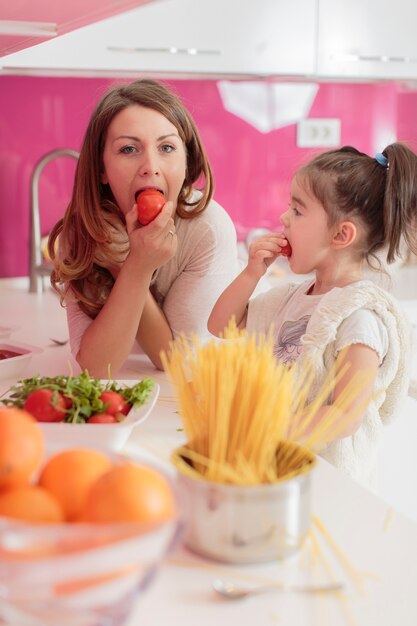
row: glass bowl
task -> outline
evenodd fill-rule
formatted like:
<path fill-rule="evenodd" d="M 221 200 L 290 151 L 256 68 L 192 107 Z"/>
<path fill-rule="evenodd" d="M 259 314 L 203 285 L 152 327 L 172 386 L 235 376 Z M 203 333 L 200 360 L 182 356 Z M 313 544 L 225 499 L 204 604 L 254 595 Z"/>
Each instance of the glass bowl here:
<path fill-rule="evenodd" d="M 125 623 L 133 607 L 154 577 L 158 567 L 180 538 L 183 523 L 178 514 L 177 518 L 149 528 L 134 523 L 90 524 L 65 523 L 57 524 L 30 524 L 0 516 L 0 623 L 12 626 L 120 626 Z M 169 478 L 172 485 L 178 512 L 182 511 L 175 486 Z"/>

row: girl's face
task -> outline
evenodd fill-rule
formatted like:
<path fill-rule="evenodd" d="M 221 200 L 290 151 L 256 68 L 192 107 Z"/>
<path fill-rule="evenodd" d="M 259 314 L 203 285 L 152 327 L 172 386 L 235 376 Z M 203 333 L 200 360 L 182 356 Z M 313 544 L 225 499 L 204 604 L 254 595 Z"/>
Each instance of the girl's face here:
<path fill-rule="evenodd" d="M 175 208 L 185 178 L 186 170 L 186 151 L 177 129 L 170 121 L 157 111 L 137 105 L 131 105 L 120 112 L 114 117 L 107 131 L 103 155 L 104 167 L 101 178 L 102 184 L 108 184 L 121 211 L 126 214 L 132 209 L 137 193 L 146 188 L 156 188 L 164 193 L 166 200 L 173 200 Z"/>
<path fill-rule="evenodd" d="M 332 232 L 328 225 L 326 212 L 322 204 L 312 195 L 307 191 L 307 187 L 300 183 L 304 182 L 294 177 L 291 188 L 291 196 L 290 205 L 287 211 L 281 215 L 280 219 L 284 227 L 284 233 L 292 248 L 292 254 L 289 258 L 289 263 L 293 272 L 299 274 L 307 274 L 313 271 L 320 270 L 323 264 L 329 260 L 332 250 L 330 245 L 332 237 Z"/>

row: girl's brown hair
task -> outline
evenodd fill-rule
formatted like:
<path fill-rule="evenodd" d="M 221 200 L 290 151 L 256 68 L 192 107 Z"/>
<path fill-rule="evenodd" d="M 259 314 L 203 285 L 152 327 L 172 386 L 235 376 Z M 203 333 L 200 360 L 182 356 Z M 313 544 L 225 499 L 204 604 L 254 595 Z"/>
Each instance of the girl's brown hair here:
<path fill-rule="evenodd" d="M 387 262 L 392 263 L 400 254 L 401 241 L 404 239 L 409 249 L 416 254 L 417 248 L 417 155 L 404 144 L 398 142 L 390 145 L 375 159 L 349 146 L 320 154 L 299 170 L 297 174 L 324 207 L 328 215 L 329 224 L 333 225 L 342 219 L 357 219 L 364 228 L 365 234 L 361 252 L 363 257 L 369 262 L 370 258 L 376 258 L 376 254 L 385 248 Z"/>
<path fill-rule="evenodd" d="M 97 254 L 111 263 L 117 259 L 120 249 L 116 252 L 111 248 L 113 228 L 125 224 L 124 217 L 117 205 L 109 186 L 101 183 L 103 167 L 103 153 L 108 128 L 113 119 L 119 112 L 132 105 L 138 105 L 158 111 L 175 126 L 185 146 L 187 162 L 185 179 L 179 195 L 176 212 L 181 218 L 191 219 L 205 210 L 213 195 L 214 183 L 211 168 L 194 121 L 181 100 L 163 84 L 153 80 L 143 79 L 112 88 L 101 100 L 92 115 L 85 134 L 76 171 L 72 197 L 64 217 L 54 227 L 49 238 L 49 252 L 55 264 L 51 277 L 52 287 L 64 298 L 69 285 L 73 295 L 85 312 L 92 317 L 96 316 L 102 307 L 114 282 L 109 271 L 97 264 Z M 202 194 L 195 202 L 191 201 L 192 186 L 200 179 L 204 179 Z M 60 255 L 55 255 L 55 244 L 59 236 Z"/>

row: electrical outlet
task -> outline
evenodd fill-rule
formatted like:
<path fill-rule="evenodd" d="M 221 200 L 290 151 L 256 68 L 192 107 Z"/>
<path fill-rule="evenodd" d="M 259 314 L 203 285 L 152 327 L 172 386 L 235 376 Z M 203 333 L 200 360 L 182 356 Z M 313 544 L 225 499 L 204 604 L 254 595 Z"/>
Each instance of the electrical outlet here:
<path fill-rule="evenodd" d="M 309 118 L 300 121 L 297 126 L 297 146 L 302 148 L 313 147 L 336 147 L 340 145 L 341 129 L 341 120 L 336 118 L 332 119 L 318 118 Z"/>

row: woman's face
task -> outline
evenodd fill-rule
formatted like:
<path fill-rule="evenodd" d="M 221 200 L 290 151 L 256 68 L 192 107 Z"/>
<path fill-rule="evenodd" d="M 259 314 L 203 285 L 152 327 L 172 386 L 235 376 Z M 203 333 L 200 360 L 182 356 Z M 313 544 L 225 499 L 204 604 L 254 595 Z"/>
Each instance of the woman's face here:
<path fill-rule="evenodd" d="M 107 131 L 103 155 L 104 169 L 101 176 L 101 183 L 109 185 L 120 209 L 125 214 L 132 209 L 138 192 L 147 188 L 156 188 L 163 192 L 167 200 L 173 201 L 175 206 L 185 178 L 186 170 L 186 151 L 177 129 L 169 120 L 157 111 L 137 105 L 131 105 L 120 112 L 114 117 Z"/>

